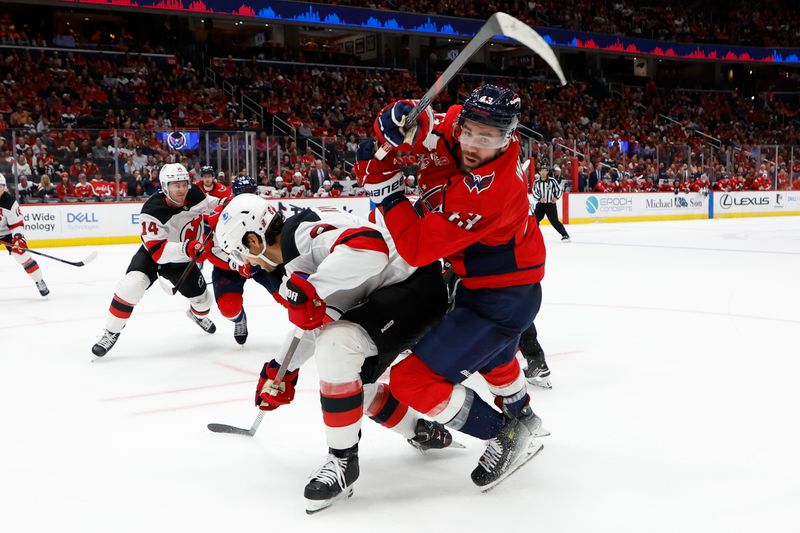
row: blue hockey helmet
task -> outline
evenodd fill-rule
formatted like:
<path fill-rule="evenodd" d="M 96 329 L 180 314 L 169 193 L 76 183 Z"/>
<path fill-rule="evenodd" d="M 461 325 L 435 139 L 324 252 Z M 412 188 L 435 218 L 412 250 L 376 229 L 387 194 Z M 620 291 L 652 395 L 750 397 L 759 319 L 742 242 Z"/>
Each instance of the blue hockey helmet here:
<path fill-rule="evenodd" d="M 239 176 L 235 177 L 231 185 L 233 197 L 243 193 L 257 194 L 257 182 L 251 177 L 246 175 L 244 176 Z"/>
<path fill-rule="evenodd" d="M 519 95 L 510 89 L 488 84 L 476 88 L 465 101 L 457 121 L 457 127 L 461 127 L 466 120 L 498 128 L 502 133 L 503 144 L 507 143 L 519 123 L 519 118 L 521 111 L 521 103 Z"/>

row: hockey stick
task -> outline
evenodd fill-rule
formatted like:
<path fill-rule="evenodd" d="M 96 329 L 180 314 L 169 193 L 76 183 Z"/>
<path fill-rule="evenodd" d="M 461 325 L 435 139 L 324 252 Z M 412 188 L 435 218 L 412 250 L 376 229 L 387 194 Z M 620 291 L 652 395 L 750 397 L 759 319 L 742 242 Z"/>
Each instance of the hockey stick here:
<path fill-rule="evenodd" d="M 431 103 L 452 79 L 468 62 L 481 47 L 495 36 L 504 36 L 515 40 L 530 49 L 544 60 L 555 72 L 562 84 L 567 83 L 559 62 L 550 46 L 538 33 L 521 21 L 503 12 L 497 12 L 491 16 L 459 54 L 422 97 L 417 105 L 405 118 L 401 126 L 407 133 L 407 137 L 412 132 L 419 116 Z M 394 147 L 386 141 L 376 152 L 375 157 L 381 161 Z"/>
<path fill-rule="evenodd" d="M 249 429 L 245 429 L 225 424 L 215 423 L 208 424 L 208 429 L 213 432 L 234 434 L 248 436 L 254 436 L 260 425 L 266 411 L 260 410 Z M 287 371 L 294 354 L 305 331 L 297 327 L 295 333 L 274 381 L 277 385 L 281 382 Z"/>
<path fill-rule="evenodd" d="M 172 295 L 176 294 L 189 275 L 193 268 L 196 264 L 202 250 L 195 253 L 183 271 L 173 287 L 169 287 L 169 285 L 162 282 L 162 288 Z M 208 242 L 213 236 L 213 231 L 209 232 L 202 242 L 203 250 Z M 164 278 L 159 277 L 159 281 Z"/>
<path fill-rule="evenodd" d="M 70 261 L 63 259 L 29 248 L 25 248 L 24 250 L 32 254 L 41 256 L 73 266 L 78 267 L 82 267 L 94 260 L 97 255 L 97 251 L 92 251 L 83 261 Z M 9 248 L 14 248 L 13 243 L 4 240 L 0 240 L 0 244 L 2 244 Z"/>

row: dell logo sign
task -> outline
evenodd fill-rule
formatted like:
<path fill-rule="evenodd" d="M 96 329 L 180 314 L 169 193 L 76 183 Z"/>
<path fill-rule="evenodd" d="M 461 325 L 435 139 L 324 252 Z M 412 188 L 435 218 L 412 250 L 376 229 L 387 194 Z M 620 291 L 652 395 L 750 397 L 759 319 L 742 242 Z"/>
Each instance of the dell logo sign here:
<path fill-rule="evenodd" d="M 93 212 L 88 212 L 84 213 L 67 213 L 67 223 L 97 223 L 100 221 L 96 218 L 96 214 Z"/>

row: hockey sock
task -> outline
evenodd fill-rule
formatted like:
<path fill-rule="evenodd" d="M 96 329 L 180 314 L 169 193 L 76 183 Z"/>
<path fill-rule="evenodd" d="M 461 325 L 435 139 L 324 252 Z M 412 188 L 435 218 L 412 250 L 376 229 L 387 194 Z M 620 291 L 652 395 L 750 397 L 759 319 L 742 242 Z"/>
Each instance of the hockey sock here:
<path fill-rule="evenodd" d="M 113 333 L 117 333 L 121 331 L 130 317 L 135 306 L 141 299 L 150 284 L 150 280 L 144 273 L 136 271 L 132 271 L 125 274 L 118 284 L 109 308 L 109 316 L 107 320 L 105 329 Z"/>
<path fill-rule="evenodd" d="M 529 402 L 525 379 L 518 362 L 515 358 L 510 361 L 482 374 L 486 380 L 490 391 L 495 397 L 495 404 L 510 417 L 516 417 Z"/>
<path fill-rule="evenodd" d="M 243 301 L 242 294 L 233 292 L 220 295 L 217 299 L 217 306 L 220 312 L 225 318 L 234 322 L 240 321 L 243 316 Z"/>
<path fill-rule="evenodd" d="M 41 281 L 43 276 L 38 264 L 27 251 L 22 254 L 11 253 L 12 257 L 21 265 L 29 276 L 36 282 Z"/>
<path fill-rule="evenodd" d="M 208 315 L 210 310 L 212 298 L 207 288 L 201 295 L 189 298 L 191 312 L 198 318 L 202 318 Z"/>
<path fill-rule="evenodd" d="M 444 422 L 446 426 L 483 440 L 491 439 L 499 432 L 505 422 L 503 415 L 493 408 L 471 389 L 458 385 L 465 390 L 464 400 L 459 410 L 451 420 Z"/>
<path fill-rule="evenodd" d="M 329 383 L 324 381 L 320 381 L 320 396 L 327 441 L 329 448 L 338 449 L 350 448 L 358 442 L 363 408 L 363 390 L 361 380 L 345 383 Z"/>
<path fill-rule="evenodd" d="M 397 432 L 407 439 L 414 438 L 417 417 L 415 412 L 406 405 L 399 402 L 392 394 L 388 384 L 379 383 L 364 385 L 364 396 L 365 414 L 374 421 L 381 425 Z"/>

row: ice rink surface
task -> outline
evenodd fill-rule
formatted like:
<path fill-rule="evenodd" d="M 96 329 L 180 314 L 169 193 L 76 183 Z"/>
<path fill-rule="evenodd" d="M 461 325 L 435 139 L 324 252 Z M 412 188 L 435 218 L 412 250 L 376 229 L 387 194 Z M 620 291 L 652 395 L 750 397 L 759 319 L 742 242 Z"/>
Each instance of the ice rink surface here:
<path fill-rule="evenodd" d="M 551 432 L 540 455 L 491 493 L 480 494 L 468 478 L 484 447 L 481 442 L 459 434 L 467 449 L 420 454 L 394 433 L 365 419 L 360 449 L 361 471 L 354 497 L 314 516 L 305 516 L 302 492 L 308 476 L 322 464 L 326 454 L 313 361 L 302 370 L 295 403 L 268 414 L 255 438 L 213 434 L 205 428 L 210 421 L 249 427 L 257 412 L 251 403 L 261 362 L 272 358 L 290 327 L 284 313 L 258 284 L 248 283 L 245 298 L 251 337 L 243 349 L 234 344 L 231 325 L 212 309 L 218 332 L 208 336 L 184 316 L 187 300 L 150 288 L 109 356 L 92 363 L 90 348 L 100 335 L 114 288 L 137 246 L 100 246 L 98 259 L 83 269 L 39 259 L 52 295 L 45 301 L 19 266 L 9 258 L 0 258 L 0 532 L 103 532 L 408 531 L 676 532 L 796 531 L 800 489 L 800 386 L 800 217 L 570 226 L 574 243 L 560 243 L 553 228 L 543 227 L 549 250 L 543 305 L 536 323 L 552 371 L 553 391 L 533 390 L 533 406 Z M 44 251 L 77 261 L 91 248 L 53 248 Z M 484 385 L 472 377 L 470 383 L 485 394 Z"/>

